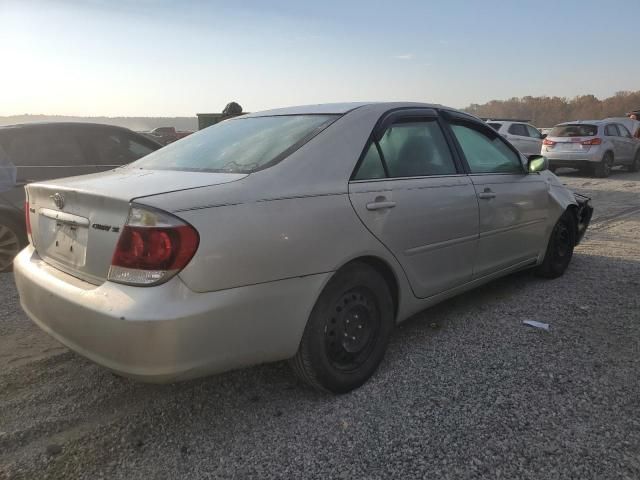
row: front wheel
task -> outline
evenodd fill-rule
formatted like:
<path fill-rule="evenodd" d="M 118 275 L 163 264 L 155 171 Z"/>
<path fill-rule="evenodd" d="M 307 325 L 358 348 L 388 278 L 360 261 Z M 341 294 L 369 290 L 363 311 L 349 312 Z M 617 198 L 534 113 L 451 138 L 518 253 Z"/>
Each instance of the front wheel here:
<path fill-rule="evenodd" d="M 630 166 L 628 167 L 629 171 L 633 172 L 637 172 L 640 171 L 640 150 L 635 156 L 634 160 Z"/>
<path fill-rule="evenodd" d="M 337 272 L 324 289 L 317 301 L 309 318 L 297 353 L 289 362 L 297 376 L 315 389 L 335 393 L 345 393 L 365 383 L 375 371 L 382 360 L 394 325 L 394 311 L 392 298 L 388 287 L 384 279 L 375 269 L 364 263 L 354 262 Z"/>
<path fill-rule="evenodd" d="M 550 278 L 556 278 L 562 275 L 567 268 L 572 258 L 573 252 L 576 242 L 576 221 L 573 212 L 566 210 L 557 222 L 551 234 L 543 262 L 536 268 L 535 273 L 541 277 Z"/>

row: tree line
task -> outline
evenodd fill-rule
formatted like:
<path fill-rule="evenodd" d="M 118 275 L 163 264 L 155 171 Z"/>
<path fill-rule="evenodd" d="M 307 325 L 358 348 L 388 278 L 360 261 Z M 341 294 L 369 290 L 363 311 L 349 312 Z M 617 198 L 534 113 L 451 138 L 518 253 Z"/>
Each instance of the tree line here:
<path fill-rule="evenodd" d="M 565 97 L 551 97 L 545 96 L 539 97 L 527 96 L 520 98 L 515 97 L 507 100 L 493 100 L 484 104 L 472 104 L 463 110 L 467 112 L 483 118 L 508 118 L 527 119 L 534 125 L 540 127 L 551 127 L 562 122 L 574 120 L 603 119 L 601 118 L 626 116 L 627 112 L 640 109 L 640 90 L 638 91 L 619 91 L 613 96 L 601 100 L 593 95 L 583 95 L 569 99 Z"/>

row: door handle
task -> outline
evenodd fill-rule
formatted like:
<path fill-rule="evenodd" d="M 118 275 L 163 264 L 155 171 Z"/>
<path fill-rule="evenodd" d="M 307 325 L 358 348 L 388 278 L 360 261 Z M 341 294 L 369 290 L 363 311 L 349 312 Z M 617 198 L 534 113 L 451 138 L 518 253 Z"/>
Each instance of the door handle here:
<path fill-rule="evenodd" d="M 373 211 L 375 210 L 388 209 L 396 207 L 396 203 L 392 201 L 374 201 L 376 202 L 368 203 L 366 206 L 367 210 Z"/>
<path fill-rule="evenodd" d="M 478 198 L 483 199 L 491 199 L 496 197 L 496 193 L 492 192 L 490 188 L 484 188 L 486 189 L 482 192 L 478 194 Z"/>

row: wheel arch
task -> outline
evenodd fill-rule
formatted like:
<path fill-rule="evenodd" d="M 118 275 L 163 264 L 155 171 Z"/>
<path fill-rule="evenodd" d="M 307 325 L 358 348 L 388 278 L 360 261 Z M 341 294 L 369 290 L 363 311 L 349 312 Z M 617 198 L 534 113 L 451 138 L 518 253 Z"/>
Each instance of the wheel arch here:
<path fill-rule="evenodd" d="M 364 263 L 376 270 L 382 276 L 390 291 L 392 298 L 394 309 L 394 318 L 397 322 L 400 303 L 400 285 L 396 273 L 387 261 L 379 257 L 371 255 L 364 255 L 351 259 L 340 267 L 335 273 L 339 272 L 348 266 L 354 263 Z"/>

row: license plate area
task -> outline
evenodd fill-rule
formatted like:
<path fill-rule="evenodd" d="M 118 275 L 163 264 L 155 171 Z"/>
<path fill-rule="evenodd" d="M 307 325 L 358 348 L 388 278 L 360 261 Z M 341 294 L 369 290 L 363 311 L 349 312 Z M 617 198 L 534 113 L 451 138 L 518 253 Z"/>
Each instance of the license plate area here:
<path fill-rule="evenodd" d="M 86 249 L 88 237 L 88 227 L 70 223 L 40 215 L 39 223 L 39 238 L 36 246 L 39 252 L 44 255 L 67 265 L 77 267 L 84 267 L 86 262 Z"/>
<path fill-rule="evenodd" d="M 571 151 L 580 151 L 583 149 L 581 143 L 574 142 L 568 143 L 570 142 L 566 142 L 564 143 L 559 143 L 558 146 L 558 150 Z"/>

